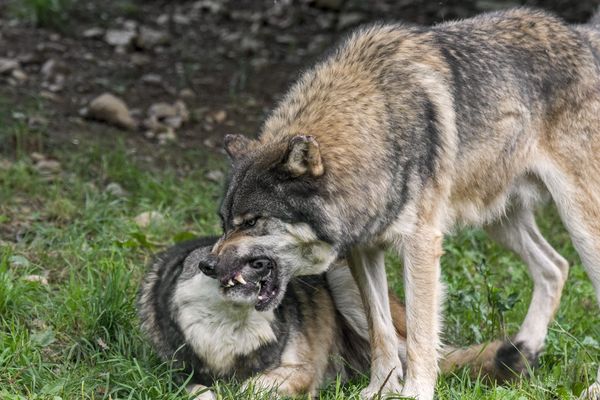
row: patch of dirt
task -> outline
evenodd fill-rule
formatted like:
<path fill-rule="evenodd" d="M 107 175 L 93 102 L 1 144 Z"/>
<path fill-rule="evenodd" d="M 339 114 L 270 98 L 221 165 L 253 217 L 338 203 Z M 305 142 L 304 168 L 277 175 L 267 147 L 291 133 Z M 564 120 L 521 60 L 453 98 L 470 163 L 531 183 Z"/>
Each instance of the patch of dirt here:
<path fill-rule="evenodd" d="M 482 0 L 457 1 L 379 0 L 366 2 L 355 0 L 285 0 L 241 1 L 227 0 L 163 1 L 121 0 L 112 2 L 84 0 L 76 2 L 68 24 L 61 33 L 32 27 L 10 17 L 5 6 L 0 6 L 0 58 L 18 61 L 18 69 L 0 75 L 0 95 L 11 108 L 6 115 L 19 117 L 21 104 L 41 101 L 46 126 L 43 150 L 37 140 L 33 149 L 51 151 L 54 146 L 74 146 L 83 138 L 92 140 L 98 136 L 115 135 L 115 129 L 83 117 L 83 110 L 93 99 L 108 91 L 124 100 L 136 120 L 144 120 L 151 105 L 161 102 L 172 104 L 178 100 L 184 101 L 191 117 L 168 138 L 175 143 L 171 150 L 177 155 L 179 148 L 201 147 L 218 151 L 224 133 L 255 134 L 263 118 L 303 68 L 312 64 L 324 51 L 357 25 L 377 21 L 406 21 L 410 23 L 427 24 L 470 16 L 481 12 L 523 4 L 550 9 L 572 22 L 584 22 L 597 6 L 595 1 L 504 1 Z M 165 141 L 141 128 L 135 131 L 119 133 L 131 146 L 151 156 Z M 0 149 L 10 154 L 9 146 L 0 144 Z"/>

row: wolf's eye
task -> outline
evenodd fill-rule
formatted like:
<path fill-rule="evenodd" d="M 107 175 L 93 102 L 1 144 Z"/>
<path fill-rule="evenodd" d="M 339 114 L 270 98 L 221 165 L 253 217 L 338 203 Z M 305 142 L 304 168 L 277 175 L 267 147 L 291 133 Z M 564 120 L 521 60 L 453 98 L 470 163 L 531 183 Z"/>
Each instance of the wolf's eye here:
<path fill-rule="evenodd" d="M 257 221 L 259 217 L 254 217 L 254 218 L 244 221 L 243 226 L 247 228 L 255 226 Z"/>

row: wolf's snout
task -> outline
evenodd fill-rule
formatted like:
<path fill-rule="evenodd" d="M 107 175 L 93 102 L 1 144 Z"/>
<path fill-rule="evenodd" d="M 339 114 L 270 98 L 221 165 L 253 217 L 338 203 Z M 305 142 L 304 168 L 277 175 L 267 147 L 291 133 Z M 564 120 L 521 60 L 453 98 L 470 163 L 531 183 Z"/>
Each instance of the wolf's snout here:
<path fill-rule="evenodd" d="M 273 265 L 271 260 L 266 258 L 259 258 L 261 259 L 256 259 L 252 261 L 250 265 L 252 268 L 260 271 L 272 268 Z"/>

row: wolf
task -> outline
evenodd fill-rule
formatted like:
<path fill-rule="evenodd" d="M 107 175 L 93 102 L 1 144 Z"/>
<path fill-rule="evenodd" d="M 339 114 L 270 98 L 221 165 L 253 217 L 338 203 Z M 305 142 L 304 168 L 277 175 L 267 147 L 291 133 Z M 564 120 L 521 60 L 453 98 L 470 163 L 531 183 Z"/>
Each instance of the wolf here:
<path fill-rule="evenodd" d="M 146 273 L 138 294 L 138 310 L 142 330 L 165 361 L 174 361 L 184 377 L 192 376 L 187 388 L 199 400 L 208 400 L 216 398 L 209 388 L 218 379 L 238 379 L 257 393 L 274 390 L 275 394 L 287 396 L 309 395 L 313 397 L 328 383 L 338 378 L 345 381 L 368 373 L 370 361 L 368 326 L 358 289 L 347 265 L 336 265 L 323 275 L 298 277 L 291 280 L 280 304 L 272 310 L 260 312 L 255 310 L 261 285 L 271 272 L 268 265 L 260 265 L 222 286 L 215 277 L 214 264 L 209 255 L 217 237 L 204 237 L 175 245 L 157 256 Z M 502 341 L 464 348 L 444 347 L 445 358 L 441 365 L 442 371 L 450 372 L 468 365 L 472 374 L 501 379 L 510 372 L 495 356 Z M 401 359 L 405 358 L 405 311 L 403 305 L 391 294 L 390 305 L 396 333 L 400 343 L 398 350 Z"/>
<path fill-rule="evenodd" d="M 377 24 L 358 29 L 312 68 L 304 72 L 265 121 L 256 140 L 240 134 L 226 136 L 224 145 L 233 163 L 220 210 L 224 233 L 213 248 L 218 279 L 224 283 L 259 260 L 270 263 L 274 272 L 262 286 L 256 310 L 270 310 L 279 304 L 292 277 L 325 272 L 337 259 L 346 258 L 358 285 L 367 315 L 371 353 L 370 384 L 361 392 L 364 399 L 391 392 L 426 400 L 433 398 L 439 360 L 442 290 L 440 271 L 443 237 L 459 225 L 483 227 L 493 239 L 519 255 L 527 265 L 534 284 L 532 301 L 518 333 L 499 351 L 510 366 L 535 361 L 543 346 L 548 327 L 557 309 L 569 264 L 542 236 L 533 217 L 536 206 L 545 199 L 552 198 L 600 299 L 600 35 L 596 18 L 588 25 L 570 25 L 546 12 L 521 7 L 428 27 L 399 24 Z M 390 311 L 383 250 L 391 249 L 402 255 L 406 298 L 407 370 L 405 375 L 397 352 L 398 344 Z"/>

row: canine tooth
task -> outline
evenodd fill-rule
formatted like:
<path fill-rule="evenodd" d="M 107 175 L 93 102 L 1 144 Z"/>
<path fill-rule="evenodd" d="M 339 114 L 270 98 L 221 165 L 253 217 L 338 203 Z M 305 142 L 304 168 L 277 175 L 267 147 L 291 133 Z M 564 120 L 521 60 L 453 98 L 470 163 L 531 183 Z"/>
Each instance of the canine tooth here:
<path fill-rule="evenodd" d="M 241 274 L 242 273 L 238 273 L 235 277 L 234 279 L 238 282 L 243 285 L 246 285 L 247 283 Z"/>
<path fill-rule="evenodd" d="M 227 287 L 231 287 L 234 286 L 234 283 L 232 279 L 230 279 L 227 283 Z"/>
<path fill-rule="evenodd" d="M 265 298 L 263 296 L 259 295 L 258 298 L 258 300 L 262 300 Z"/>

